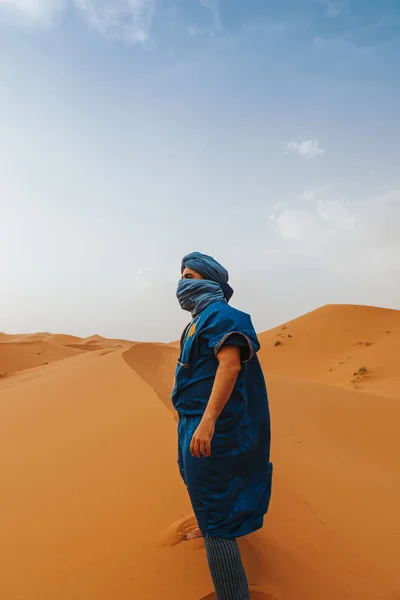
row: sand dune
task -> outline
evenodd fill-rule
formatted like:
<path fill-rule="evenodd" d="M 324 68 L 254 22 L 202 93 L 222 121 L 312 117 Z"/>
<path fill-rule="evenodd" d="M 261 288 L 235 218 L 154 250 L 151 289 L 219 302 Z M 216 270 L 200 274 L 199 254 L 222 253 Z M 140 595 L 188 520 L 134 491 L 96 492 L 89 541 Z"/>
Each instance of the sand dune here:
<path fill-rule="evenodd" d="M 41 341 L 43 340 L 51 334 L 47 333 L 43 333 L 37 332 L 39 333 L 22 334 L 18 335 L 14 335 L 12 340 L 10 341 L 19 342 L 30 342 Z"/>
<path fill-rule="evenodd" d="M 82 343 L 83 339 L 77 336 L 61 334 L 51 334 L 45 338 L 45 341 L 56 345 L 65 346 L 69 346 L 73 344 L 78 344 Z"/>
<path fill-rule="evenodd" d="M 12 341 L 16 336 L 12 334 L 8 334 L 3 332 L 0 332 L 0 343 Z"/>
<path fill-rule="evenodd" d="M 177 349 L 168 345 L 147 343 L 142 343 L 133 346 L 123 354 L 123 358 L 131 368 L 135 369 L 136 373 L 153 389 L 166 407 L 173 412 L 174 412 L 171 402 L 171 392 L 174 382 L 174 378 L 176 363 L 178 357 L 178 353 Z"/>
<path fill-rule="evenodd" d="M 31 600 L 69 600 L 74 597 L 97 600 L 144 598 L 165 599 L 181 598 L 180 590 L 188 591 L 187 598 L 200 598 L 210 591 L 205 563 L 200 565 L 197 553 L 188 554 L 185 546 L 168 551 L 157 546 L 158 533 L 167 525 L 190 511 L 190 506 L 176 469 L 174 457 L 176 444 L 173 419 L 154 393 L 124 361 L 120 352 L 103 355 L 85 354 L 63 363 L 64 369 L 47 375 L 43 373 L 29 383 L 29 395 L 25 383 L 2 391 L 0 434 L 1 478 L 0 516 L 2 535 L 0 559 L 4 571 L 0 580 L 0 597 L 10 599 L 22 597 Z"/>
<path fill-rule="evenodd" d="M 105 338 L 99 335 L 95 335 L 88 338 L 81 339 L 82 344 L 88 347 L 94 345 L 106 347 L 120 347 L 127 348 L 134 344 L 135 342 L 123 339 L 109 338 Z"/>
<path fill-rule="evenodd" d="M 21 371 L 44 365 L 56 361 L 76 355 L 81 351 L 68 348 L 59 347 L 44 341 L 37 341 L 21 342 L 13 341 L 0 344 L 0 376 L 3 377 Z"/>
<path fill-rule="evenodd" d="M 178 348 L 163 344 L 136 344 L 127 350 L 115 348 L 94 352 L 76 352 L 75 356 L 16 374 L 5 388 L 0 385 L 0 527 L 2 532 L 0 598 L 6 600 L 111 600 L 183 600 L 214 599 L 202 541 L 182 542 L 182 532 L 195 525 L 186 493 L 176 467 L 176 426 L 169 398 Z M 390 396 L 400 394 L 396 371 L 383 370 L 379 381 L 385 392 L 379 395 L 371 393 L 379 377 L 366 382 L 368 394 L 340 387 L 348 384 L 337 379 L 330 385 L 315 382 L 327 375 L 323 366 L 358 341 L 374 342 L 360 349 L 373 365 L 385 365 L 380 352 L 395 351 L 397 313 L 359 307 L 326 307 L 262 336 L 273 423 L 274 490 L 271 508 L 263 530 L 240 541 L 254 600 L 398 600 L 400 593 L 398 562 L 400 476 L 398 444 L 399 402 Z M 14 360 L 29 344 L 2 343 L 0 349 L 16 347 Z M 71 349 L 40 341 L 60 353 Z M 293 338 L 281 338 L 275 334 L 290 331 Z M 282 347 L 272 345 L 277 338 L 283 340 Z"/>
<path fill-rule="evenodd" d="M 95 335 L 85 338 L 82 339 L 82 343 L 88 344 L 93 343 L 101 343 L 105 338 L 102 337 L 102 336 L 95 334 Z"/>
<path fill-rule="evenodd" d="M 294 540 L 303 547 L 300 555 L 294 556 L 301 570 L 319 570 L 325 574 L 326 582 L 318 594 L 303 597 L 327 598 L 331 597 L 325 588 L 339 585 L 337 598 L 395 598 L 399 590 L 400 578 L 397 567 L 398 559 L 397 541 L 400 530 L 400 519 L 397 508 L 400 498 L 398 439 L 397 431 L 400 415 L 400 405 L 394 399 L 343 391 L 330 387 L 270 375 L 268 379 L 274 420 L 274 460 L 278 464 L 273 508 L 265 531 L 274 537 L 277 545 L 285 544 L 285 531 L 287 548 L 292 554 L 295 547 Z M 294 589 L 288 598 L 296 598 Z"/>
<path fill-rule="evenodd" d="M 174 342 L 170 342 L 168 345 L 175 348 L 179 348 L 180 346 L 180 342 L 178 341 L 172 341 Z"/>
<path fill-rule="evenodd" d="M 81 344 L 77 343 L 79 344 L 67 344 L 66 347 L 70 348 L 87 352 L 94 352 L 105 349 L 108 347 L 106 345 L 94 343 L 88 344 Z"/>
<path fill-rule="evenodd" d="M 400 353 L 400 311 L 361 306 L 335 305 L 328 305 L 260 335 L 262 346 L 260 358 L 264 368 L 270 372 L 346 388 L 394 396 L 400 396 L 400 370 L 398 366 L 398 357 Z"/>

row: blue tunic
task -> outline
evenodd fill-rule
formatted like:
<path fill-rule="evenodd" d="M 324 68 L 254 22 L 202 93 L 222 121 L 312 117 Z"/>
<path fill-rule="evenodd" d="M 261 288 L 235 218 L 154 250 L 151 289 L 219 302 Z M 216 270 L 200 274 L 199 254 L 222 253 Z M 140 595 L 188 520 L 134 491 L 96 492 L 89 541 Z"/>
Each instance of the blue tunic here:
<path fill-rule="evenodd" d="M 187 487 L 191 501 L 201 532 L 208 535 L 228 539 L 246 535 L 262 527 L 264 517 L 270 502 L 272 478 L 272 465 L 270 461 L 270 419 L 267 392 L 262 371 L 256 354 L 259 349 L 259 343 L 249 315 L 234 309 L 224 302 L 217 302 L 208 306 L 193 320 L 184 337 L 177 367 L 172 400 L 179 416 L 178 435 L 178 463 L 182 477 Z M 223 344 L 240 346 L 242 367 L 233 391 L 217 422 L 211 446 L 211 456 L 198 458 L 190 454 L 190 443 L 194 432 L 199 424 L 210 397 L 217 369 L 219 364 L 216 355 Z"/>

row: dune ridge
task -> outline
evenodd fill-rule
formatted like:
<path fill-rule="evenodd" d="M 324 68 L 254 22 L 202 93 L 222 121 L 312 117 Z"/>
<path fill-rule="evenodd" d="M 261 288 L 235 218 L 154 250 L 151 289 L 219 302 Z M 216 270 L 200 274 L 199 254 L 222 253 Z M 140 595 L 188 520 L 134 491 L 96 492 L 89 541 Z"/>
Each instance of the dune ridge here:
<path fill-rule="evenodd" d="M 260 335 L 261 348 L 260 359 L 266 371 L 330 385 L 396 397 L 400 396 L 400 372 L 397 358 L 400 352 L 400 311 L 365 306 L 347 305 L 327 305 L 264 333 Z M 358 376 L 360 369 L 365 372 L 363 377 Z"/>
<path fill-rule="evenodd" d="M 136 599 L 163 600 L 210 600 L 214 598 L 202 541 L 182 542 L 182 532 L 195 525 L 187 495 L 176 466 L 176 427 L 170 396 L 178 350 L 175 345 L 92 340 L 105 348 L 91 351 L 79 349 L 82 344 L 58 334 L 49 341 L 0 341 L 0 366 L 6 360 L 20 368 L 12 377 L 0 378 L 0 527 L 2 532 L 0 598 L 6 600 L 84 600 Z M 254 600 L 398 600 L 400 593 L 398 562 L 400 483 L 398 425 L 400 421 L 399 384 L 391 353 L 397 352 L 399 312 L 367 307 L 321 307 L 321 309 L 260 335 L 262 346 L 260 356 L 266 375 L 272 412 L 272 457 L 275 467 L 273 497 L 264 528 L 240 542 Z M 360 388 L 346 381 L 349 374 L 362 360 L 369 370 Z M 347 351 L 355 362 L 344 371 L 325 370 Z M 47 365 L 39 364 L 38 347 L 57 357 Z M 370 342 L 358 348 L 357 342 Z"/>
<path fill-rule="evenodd" d="M 65 346 L 69 346 L 72 344 L 81 344 L 83 341 L 83 339 L 77 336 L 62 334 L 51 334 L 45 337 L 45 341 L 52 343 L 56 345 Z"/>

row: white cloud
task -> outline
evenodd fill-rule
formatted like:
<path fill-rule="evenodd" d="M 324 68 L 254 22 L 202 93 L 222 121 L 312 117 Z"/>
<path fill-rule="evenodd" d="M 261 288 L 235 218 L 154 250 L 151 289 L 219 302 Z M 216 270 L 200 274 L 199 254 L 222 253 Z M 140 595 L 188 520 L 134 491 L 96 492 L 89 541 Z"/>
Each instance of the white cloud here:
<path fill-rule="evenodd" d="M 151 27 L 155 11 L 156 0 L 74 0 L 76 7 L 83 11 L 89 23 L 101 33 L 106 38 L 112 40 L 122 40 L 126 42 L 134 44 L 139 43 L 145 43 L 149 39 Z"/>
<path fill-rule="evenodd" d="M 0 0 L 0 18 L 10 23 L 29 24 L 44 26 L 51 26 L 56 18 L 62 13 L 66 6 L 66 0 Z"/>
<path fill-rule="evenodd" d="M 297 152 L 301 156 L 308 158 L 314 158 L 317 156 L 325 153 L 325 149 L 321 148 L 320 144 L 318 140 L 310 140 L 297 141 L 293 139 L 285 144 L 285 153 L 293 152 Z"/>
<path fill-rule="evenodd" d="M 222 27 L 219 11 L 218 0 L 200 0 L 200 4 L 207 10 L 210 12 L 213 21 L 213 25 L 215 29 L 221 29 Z"/>
<path fill-rule="evenodd" d="M 348 10 L 348 0 L 316 0 L 323 5 L 324 11 L 325 16 L 329 18 L 336 18 L 340 16 Z"/>
<path fill-rule="evenodd" d="M 274 231 L 281 243 L 283 251 L 290 255 L 321 260 L 330 268 L 336 269 L 342 273 L 353 273 L 357 275 L 364 273 L 369 277 L 390 280 L 399 269 L 398 258 L 400 254 L 400 242 L 397 225 L 400 221 L 400 189 L 386 191 L 382 195 L 361 201 L 354 202 L 342 197 L 335 198 L 331 190 L 326 188 L 319 190 L 310 190 L 304 193 L 291 206 L 275 207 L 271 216 Z"/>
<path fill-rule="evenodd" d="M 28 24 L 45 27 L 53 25 L 55 21 L 65 10 L 70 2 L 81 12 L 90 24 L 106 38 L 112 40 L 120 40 L 134 44 L 147 42 L 150 36 L 157 0 L 0 0 L 0 18 L 14 24 Z"/>

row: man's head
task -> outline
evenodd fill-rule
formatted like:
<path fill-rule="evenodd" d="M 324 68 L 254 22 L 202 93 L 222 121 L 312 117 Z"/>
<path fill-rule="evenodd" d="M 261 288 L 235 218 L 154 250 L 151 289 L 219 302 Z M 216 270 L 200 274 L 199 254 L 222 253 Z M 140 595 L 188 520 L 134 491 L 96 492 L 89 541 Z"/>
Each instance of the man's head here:
<path fill-rule="evenodd" d="M 195 252 L 185 256 L 182 261 L 181 268 L 181 279 L 178 285 L 177 292 L 178 301 L 183 309 L 191 312 L 193 316 L 197 315 L 210 304 L 216 302 L 228 302 L 233 295 L 233 291 L 228 282 L 229 277 L 226 269 L 211 257 L 197 252 Z"/>
<path fill-rule="evenodd" d="M 228 271 L 212 257 L 198 252 L 194 252 L 187 255 L 183 258 L 181 266 L 181 274 L 183 279 L 205 280 L 212 281 L 219 284 L 228 303 L 233 294 L 233 289 L 228 285 L 229 277 Z"/>

